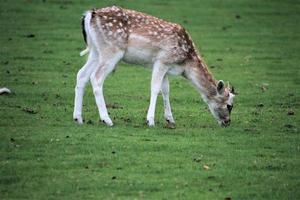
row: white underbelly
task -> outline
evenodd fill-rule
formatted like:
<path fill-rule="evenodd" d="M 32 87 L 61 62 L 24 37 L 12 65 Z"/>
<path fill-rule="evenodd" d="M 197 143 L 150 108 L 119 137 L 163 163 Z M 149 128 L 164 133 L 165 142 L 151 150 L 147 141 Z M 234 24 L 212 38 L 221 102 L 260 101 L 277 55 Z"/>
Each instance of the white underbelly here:
<path fill-rule="evenodd" d="M 159 48 L 154 46 L 152 42 L 147 38 L 137 35 L 133 34 L 129 37 L 128 41 L 128 45 L 124 55 L 123 60 L 128 63 L 139 64 L 146 65 L 153 64 L 157 56 L 157 55 Z"/>
<path fill-rule="evenodd" d="M 153 62 L 153 56 L 152 52 L 147 50 L 134 47 L 128 47 L 124 55 L 123 60 L 128 63 L 137 64 L 145 65 L 152 64 Z"/>
<path fill-rule="evenodd" d="M 172 66 L 171 66 L 167 73 L 171 75 L 177 75 L 175 76 L 180 75 L 184 72 L 184 68 L 182 66 L 174 65 Z"/>

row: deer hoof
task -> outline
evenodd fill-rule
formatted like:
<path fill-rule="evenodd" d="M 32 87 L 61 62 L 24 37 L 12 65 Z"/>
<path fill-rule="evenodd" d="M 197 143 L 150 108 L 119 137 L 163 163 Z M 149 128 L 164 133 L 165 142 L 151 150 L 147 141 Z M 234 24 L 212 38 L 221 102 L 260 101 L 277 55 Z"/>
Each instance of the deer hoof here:
<path fill-rule="evenodd" d="M 166 120 L 167 124 L 166 122 L 166 128 L 173 129 L 177 128 L 176 127 L 174 120 L 172 123 L 170 120 Z"/>
<path fill-rule="evenodd" d="M 155 126 L 154 120 L 147 120 L 146 123 L 149 127 L 151 127 Z"/>
<path fill-rule="evenodd" d="M 112 120 L 108 118 L 109 119 L 103 119 L 102 122 L 108 126 L 111 126 L 109 127 L 113 126 L 113 124 Z"/>
<path fill-rule="evenodd" d="M 74 120 L 76 123 L 81 125 L 82 123 L 83 125 L 83 119 L 81 118 L 74 118 Z"/>

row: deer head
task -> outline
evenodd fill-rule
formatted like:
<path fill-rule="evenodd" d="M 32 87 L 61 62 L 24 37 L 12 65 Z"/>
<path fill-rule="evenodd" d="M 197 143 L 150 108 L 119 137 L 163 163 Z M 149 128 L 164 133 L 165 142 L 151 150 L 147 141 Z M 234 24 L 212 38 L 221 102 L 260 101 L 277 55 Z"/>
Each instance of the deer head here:
<path fill-rule="evenodd" d="M 233 100 L 235 96 L 234 91 L 234 87 L 230 88 L 228 84 L 227 88 L 224 83 L 225 82 L 221 80 L 217 82 L 216 91 L 217 89 L 216 95 L 210 98 L 208 102 L 207 101 L 210 110 L 213 115 L 220 125 L 225 126 L 231 125 L 230 124 L 230 116 L 233 106 Z"/>

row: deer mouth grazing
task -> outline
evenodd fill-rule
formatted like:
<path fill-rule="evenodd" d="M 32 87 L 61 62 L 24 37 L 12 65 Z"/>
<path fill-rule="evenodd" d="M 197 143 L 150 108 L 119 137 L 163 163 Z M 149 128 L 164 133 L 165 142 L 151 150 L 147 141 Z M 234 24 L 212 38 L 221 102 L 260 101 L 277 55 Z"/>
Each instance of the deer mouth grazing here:
<path fill-rule="evenodd" d="M 231 120 L 230 119 L 227 119 L 219 121 L 219 124 L 224 127 L 226 127 L 230 125 Z"/>

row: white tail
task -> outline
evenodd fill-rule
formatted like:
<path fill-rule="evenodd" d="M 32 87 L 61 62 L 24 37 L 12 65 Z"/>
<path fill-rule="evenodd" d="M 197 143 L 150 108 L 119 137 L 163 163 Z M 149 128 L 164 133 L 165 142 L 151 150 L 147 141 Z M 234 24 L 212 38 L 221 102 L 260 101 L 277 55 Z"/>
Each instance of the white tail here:
<path fill-rule="evenodd" d="M 82 56 L 86 55 L 89 51 L 88 46 L 87 48 L 80 52 L 80 56 Z"/>
<path fill-rule="evenodd" d="M 73 117 L 79 123 L 83 123 L 82 116 L 82 101 L 86 84 L 89 79 L 92 85 L 101 120 L 110 126 L 113 124 L 108 114 L 103 94 L 103 84 L 106 78 L 120 60 L 130 63 L 148 65 L 152 66 L 151 95 L 150 104 L 147 116 L 147 122 L 149 126 L 154 126 L 154 119 L 155 107 L 158 93 L 161 91 L 163 96 L 165 112 L 165 117 L 168 123 L 175 123 L 172 114 L 169 99 L 169 84 L 167 74 L 181 75 L 188 79 L 194 84 L 201 94 L 206 103 L 207 102 L 212 113 L 219 122 L 224 125 L 228 125 L 230 121 L 229 116 L 229 111 L 226 107 L 229 103 L 232 107 L 233 94 L 230 93 L 229 88 L 224 87 L 223 81 L 216 81 L 208 70 L 204 62 L 198 53 L 190 37 L 183 27 L 177 24 L 168 22 L 146 14 L 113 6 L 105 8 L 88 11 L 83 19 L 83 34 L 88 47 L 80 53 L 81 56 L 90 53 L 86 63 L 79 71 L 77 75 L 77 84 L 75 90 L 75 104 Z"/>

